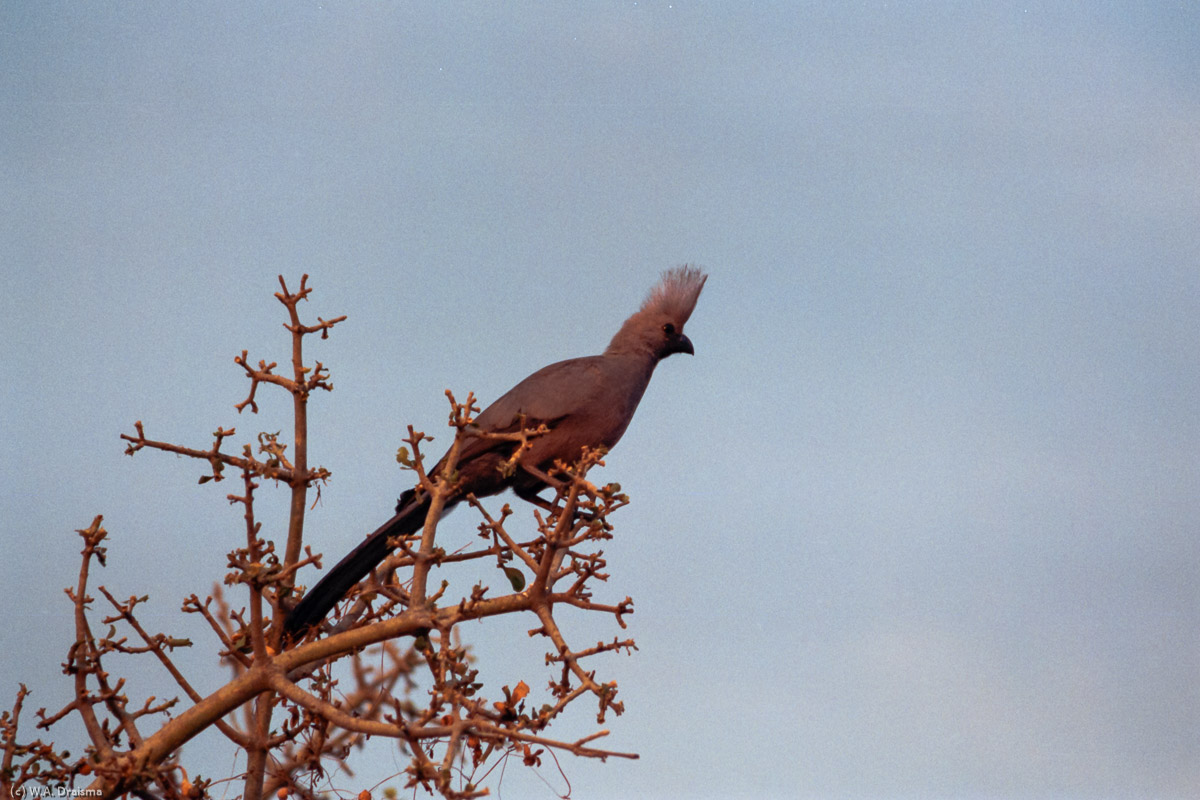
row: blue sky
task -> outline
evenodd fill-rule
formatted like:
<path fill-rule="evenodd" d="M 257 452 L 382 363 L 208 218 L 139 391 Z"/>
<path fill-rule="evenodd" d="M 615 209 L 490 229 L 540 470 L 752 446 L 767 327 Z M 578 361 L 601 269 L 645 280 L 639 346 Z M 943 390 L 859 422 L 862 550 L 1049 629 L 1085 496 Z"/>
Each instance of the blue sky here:
<path fill-rule="evenodd" d="M 64 586 L 75 582 L 78 529 L 102 512 L 113 539 L 103 581 L 117 596 L 150 593 L 149 623 L 203 640 L 203 628 L 176 613 L 182 596 L 208 593 L 241 529 L 223 486 L 197 486 L 195 465 L 163 456 L 124 457 L 117 436 L 143 419 L 149 435 L 203 447 L 218 424 L 252 433 L 286 427 L 287 402 L 268 396 L 258 420 L 235 414 L 246 388 L 232 357 L 286 359 L 275 275 L 312 277 L 307 314 L 350 318 L 309 353 L 332 367 L 335 392 L 315 400 L 312 455 L 335 475 L 309 519 L 308 537 L 334 559 L 386 516 L 406 479 L 392 458 L 409 422 L 436 435 L 445 418 L 445 388 L 491 400 L 544 363 L 599 351 L 667 266 L 697 262 L 712 274 L 688 328 L 697 356 L 665 361 L 603 474 L 633 495 L 609 547 L 612 599 L 632 595 L 638 653 L 596 665 L 619 681 L 629 712 L 611 722 L 610 746 L 642 753 L 638 763 L 565 761 L 577 797 L 1184 798 L 1200 793 L 1200 429 L 1195 408 L 1200 391 L 1200 19 L 1191 4 L 409 3 L 170 4 L 41 3 L 0 7 L 0 244 L 3 248 L 3 543 L 1 691 L 28 683 L 34 707 L 64 702 L 68 687 L 58 670 L 71 636 Z M 540 652 L 517 622 L 509 630 L 469 630 L 490 681 L 540 680 Z M 539 779 L 510 768 L 500 796 L 554 796 Z M 229 758 L 207 739 L 185 753 L 207 773 L 229 770 Z M 215 689 L 223 674 L 201 653 L 183 657 L 199 684 Z M 283 494 L 262 501 L 268 535 L 282 530 Z M 444 522 L 443 536 L 469 536 L 475 523 L 463 509 Z M 403 764 L 383 747 L 363 773 L 382 777 Z M 171 689 L 149 669 L 131 689 L 136 697 Z M 580 620 L 582 640 L 614 635 L 606 621 Z"/>

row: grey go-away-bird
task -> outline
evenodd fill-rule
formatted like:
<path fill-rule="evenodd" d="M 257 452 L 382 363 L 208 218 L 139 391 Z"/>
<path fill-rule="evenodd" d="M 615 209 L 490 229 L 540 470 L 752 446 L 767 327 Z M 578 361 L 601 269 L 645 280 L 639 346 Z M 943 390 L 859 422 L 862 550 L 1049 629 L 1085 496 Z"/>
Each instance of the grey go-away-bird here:
<path fill-rule="evenodd" d="M 585 447 L 611 449 L 625 432 L 659 361 L 675 353 L 694 354 L 693 345 L 683 331 L 708 276 L 697 268 L 683 266 L 666 271 L 639 310 L 625 321 L 603 354 L 556 362 L 530 375 L 485 409 L 474 422 L 482 432 L 510 432 L 547 426 L 548 432 L 531 439 L 515 470 L 501 470 L 517 446 L 514 442 L 473 436 L 462 443 L 457 465 L 458 479 L 453 493 L 445 502 L 445 512 L 471 494 L 483 498 L 510 488 L 523 499 L 544 505 L 537 493 L 548 486 L 546 479 L 556 460 L 574 465 Z M 315 585 L 291 611 L 284 626 L 287 636 L 294 639 L 318 622 L 362 579 L 389 554 L 388 538 L 411 534 L 422 529 L 429 505 L 427 493 L 409 489 L 402 494 L 395 515 L 364 540 Z M 445 457 L 428 474 L 439 478 Z"/>

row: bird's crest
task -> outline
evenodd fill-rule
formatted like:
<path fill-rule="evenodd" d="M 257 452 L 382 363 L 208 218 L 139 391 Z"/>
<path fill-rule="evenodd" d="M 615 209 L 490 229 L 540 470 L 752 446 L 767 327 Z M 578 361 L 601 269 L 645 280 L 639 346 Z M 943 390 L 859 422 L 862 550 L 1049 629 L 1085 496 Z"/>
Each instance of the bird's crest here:
<path fill-rule="evenodd" d="M 654 287 L 641 307 L 640 311 L 664 314 L 675 320 L 680 328 L 690 318 L 707 277 L 699 268 L 692 266 L 681 266 L 664 271 L 660 282 Z"/>

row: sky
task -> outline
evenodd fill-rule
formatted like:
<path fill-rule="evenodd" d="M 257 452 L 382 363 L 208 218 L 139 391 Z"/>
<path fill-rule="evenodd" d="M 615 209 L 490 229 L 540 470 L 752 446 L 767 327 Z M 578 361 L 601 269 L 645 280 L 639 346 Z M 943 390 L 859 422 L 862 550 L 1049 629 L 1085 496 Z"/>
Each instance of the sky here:
<path fill-rule="evenodd" d="M 1200 13 L 1192 3 L 302 3 L 7 3 L 0 6 L 0 242 L 2 514 L 0 708 L 26 683 L 32 708 L 66 703 L 70 608 L 61 588 L 76 581 L 80 529 L 101 513 L 112 540 L 101 582 L 119 596 L 149 594 L 144 621 L 199 642 L 180 662 L 209 691 L 223 680 L 200 622 L 178 612 L 183 596 L 209 592 L 243 533 L 226 484 L 200 484 L 197 464 L 156 453 L 125 457 L 119 436 L 141 419 L 149 436 L 204 448 L 217 426 L 236 426 L 241 441 L 289 426 L 287 398 L 263 390 L 258 418 L 234 411 L 248 389 L 233 356 L 287 361 L 277 276 L 315 288 L 303 315 L 349 318 L 307 351 L 332 369 L 334 391 L 312 401 L 312 459 L 334 474 L 308 518 L 308 539 L 334 560 L 386 517 L 407 480 L 393 459 L 409 422 L 446 442 L 444 389 L 490 400 L 545 363 L 600 352 L 666 267 L 693 262 L 711 275 L 687 329 L 697 354 L 662 362 L 630 428 L 598 477 L 620 482 L 634 502 L 615 516 L 607 599 L 635 598 L 629 630 L 640 650 L 593 664 L 618 683 L 628 711 L 607 721 L 606 747 L 641 753 L 638 762 L 562 759 L 574 796 L 592 798 L 1180 798 L 1200 796 L 1200 180 Z M 489 681 L 545 686 L 540 650 L 520 622 L 463 629 Z M 568 788 L 552 765 L 533 775 L 514 763 L 492 790 L 502 797 L 552 797 Z M 354 791 L 405 766 L 385 744 L 332 786 Z M 188 745 L 183 758 L 209 775 L 234 769 L 231 755 L 207 738 Z M 171 684 L 150 665 L 131 665 L 131 697 L 171 694 Z M 285 530 L 285 496 L 263 489 L 259 510 L 268 537 Z M 442 523 L 442 536 L 469 538 L 476 522 L 462 509 Z M 610 619 L 578 619 L 582 642 L 618 634 Z M 59 744 L 81 749 L 78 731 L 62 728 Z M 595 728 L 587 710 L 561 730 Z"/>

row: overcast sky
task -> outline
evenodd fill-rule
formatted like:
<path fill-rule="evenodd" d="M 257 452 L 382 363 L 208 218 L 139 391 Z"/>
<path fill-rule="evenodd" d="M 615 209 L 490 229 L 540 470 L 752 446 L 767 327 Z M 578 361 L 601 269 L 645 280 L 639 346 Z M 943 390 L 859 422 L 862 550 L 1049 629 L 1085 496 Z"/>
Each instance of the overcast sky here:
<path fill-rule="evenodd" d="M 60 668 L 72 635 L 64 588 L 76 579 L 79 529 L 102 512 L 112 539 L 101 581 L 119 596 L 150 593 L 145 622 L 198 640 L 186 668 L 207 691 L 222 681 L 202 625 L 177 613 L 184 595 L 208 592 L 243 533 L 226 484 L 197 485 L 198 465 L 158 453 L 124 457 L 118 436 L 143 419 L 148 435 L 204 448 L 217 426 L 237 426 L 241 441 L 289 426 L 285 398 L 266 394 L 259 419 L 234 412 L 247 389 L 233 356 L 287 360 L 276 275 L 315 287 L 305 317 L 350 317 L 309 354 L 332 367 L 335 392 L 314 398 L 312 458 L 334 474 L 309 518 L 308 539 L 333 560 L 387 516 L 406 480 L 393 459 L 408 422 L 445 440 L 445 388 L 491 400 L 544 363 L 600 351 L 666 267 L 696 262 L 712 274 L 688 329 L 697 354 L 664 362 L 602 478 L 622 482 L 634 503 L 616 515 L 606 599 L 635 598 L 637 653 L 595 662 L 599 675 L 618 679 L 628 708 L 605 745 L 642 754 L 639 762 L 562 760 L 577 798 L 1191 798 L 1200 793 L 1200 15 L 1192 3 L 277 3 L 35 3 L 0 4 L 0 290 L 3 437 L 0 708 L 24 680 L 35 693 L 26 706 L 56 708 L 70 696 Z M 489 681 L 543 686 L 550 675 L 518 622 L 506 629 L 464 628 Z M 500 796 L 549 798 L 567 788 L 552 765 L 538 778 L 510 764 Z M 185 761 L 211 775 L 233 768 L 211 739 L 185 749 Z M 285 502 L 263 490 L 265 534 L 283 533 Z M 618 633 L 609 619 L 579 619 L 580 646 Z M 385 745 L 362 773 L 378 780 L 405 765 Z M 131 699 L 172 689 L 148 668 L 129 684 Z M 443 523 L 442 536 L 468 540 L 476 522 L 462 509 Z M 59 743 L 80 751 L 81 737 L 64 728 Z M 357 791 L 362 782 L 338 775 L 331 785 Z"/>

